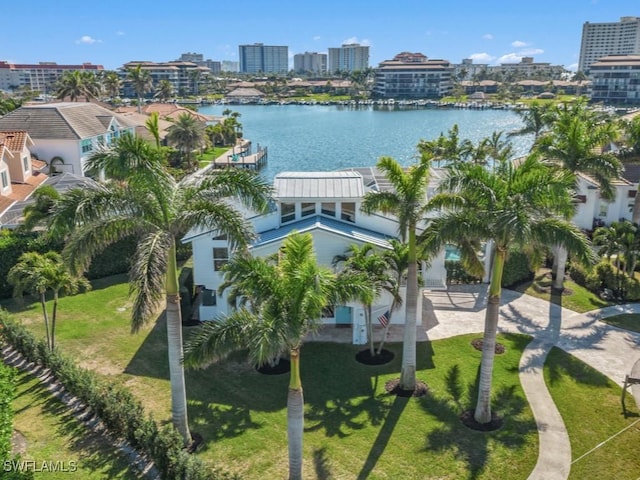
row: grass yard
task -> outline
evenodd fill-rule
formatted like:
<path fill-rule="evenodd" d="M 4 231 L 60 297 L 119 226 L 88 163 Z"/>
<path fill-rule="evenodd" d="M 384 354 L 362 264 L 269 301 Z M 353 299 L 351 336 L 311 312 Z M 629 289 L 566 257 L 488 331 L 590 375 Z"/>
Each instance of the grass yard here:
<path fill-rule="evenodd" d="M 57 468 L 70 470 L 56 472 L 42 471 L 34 474 L 36 479 L 56 480 L 71 479 L 137 479 L 142 477 L 131 471 L 128 459 L 98 434 L 91 433 L 70 414 L 62 403 L 50 394 L 48 390 L 31 375 L 20 372 L 17 376 L 17 397 L 14 403 L 14 427 L 26 440 L 26 450 L 20 455 L 26 469 L 35 470 L 28 462 L 35 462 L 38 470 L 44 470 L 41 462 L 60 462 Z"/>
<path fill-rule="evenodd" d="M 621 314 L 613 316 L 600 320 L 603 322 L 616 327 L 640 333 L 640 314 Z"/>
<path fill-rule="evenodd" d="M 564 284 L 566 293 L 561 296 L 550 293 L 548 290 L 552 283 L 549 273 L 550 269 L 542 269 L 537 272 L 533 281 L 523 283 L 513 289 L 522 293 L 525 293 L 534 297 L 546 300 L 579 313 L 583 313 L 608 306 L 610 303 L 600 298 L 592 292 L 570 280 L 565 280 Z"/>
<path fill-rule="evenodd" d="M 554 347 L 549 355 L 544 370 L 546 383 L 557 406 L 561 413 L 571 440 L 573 462 L 569 480 L 624 479 L 636 480 L 640 474 L 640 458 L 637 453 L 640 442 L 640 422 L 631 425 L 639 419 L 639 411 L 629 392 L 626 400 L 628 419 L 623 416 L 621 404 L 621 389 L 606 377 L 560 349 Z M 587 453 L 602 443 L 627 427 L 631 427 L 592 452 Z"/>
<path fill-rule="evenodd" d="M 495 405 L 506 417 L 505 427 L 493 433 L 472 432 L 461 425 L 457 416 L 472 404 L 481 354 L 469 345 L 476 334 L 418 344 L 418 377 L 429 385 L 430 393 L 423 398 L 398 398 L 385 394 L 384 383 L 398 376 L 402 346 L 395 344 L 387 346 L 397 355 L 391 364 L 375 367 L 358 364 L 354 358 L 359 346 L 310 342 L 302 348 L 302 375 L 306 406 L 304 447 L 305 479 L 380 479 L 405 478 L 469 479 L 525 479 L 535 464 L 538 438 L 535 424 L 518 381 L 518 362 L 529 337 L 503 334 L 499 340 L 507 346 L 506 354 L 496 357 L 494 384 Z M 191 428 L 206 440 L 198 455 L 205 461 L 243 474 L 247 478 L 285 478 L 287 469 L 286 422 L 285 409 L 288 375 L 261 375 L 246 363 L 244 355 L 238 354 L 221 363 L 186 373 Z M 160 422 L 170 421 L 170 398 L 166 352 L 166 332 L 162 316 L 134 336 L 129 333 L 130 304 L 124 276 L 99 281 L 90 293 L 61 299 L 57 336 L 59 347 L 83 365 L 93 369 L 130 388 Z M 619 401 L 620 387 L 604 383 L 593 389 L 591 375 L 572 376 L 572 370 L 564 381 L 565 360 L 556 354 L 548 357 L 556 394 L 571 401 L 557 401 L 563 415 L 570 415 L 580 405 L 582 415 L 570 431 L 575 458 L 594 446 L 593 432 L 583 426 L 603 422 L 615 430 L 621 424 L 619 410 L 597 407 Z M 34 331 L 43 334 L 41 313 L 37 302 L 21 308 L 9 301 L 5 305 Z M 636 452 L 623 450 L 619 461 L 636 462 Z M 605 469 L 610 460 L 593 456 L 579 462 L 594 461 Z M 585 373 L 589 369 L 570 356 L 570 365 Z M 587 476 L 591 467 L 584 468 L 582 478 L 608 478 Z M 185 327 L 185 338 L 196 329 Z M 120 478 L 107 475 L 94 478 Z M 581 382 L 587 377 L 587 389 Z"/>

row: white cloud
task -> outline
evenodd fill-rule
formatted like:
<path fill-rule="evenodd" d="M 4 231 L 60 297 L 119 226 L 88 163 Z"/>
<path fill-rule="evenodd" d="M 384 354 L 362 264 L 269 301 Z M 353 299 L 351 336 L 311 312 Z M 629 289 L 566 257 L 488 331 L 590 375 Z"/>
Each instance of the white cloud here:
<path fill-rule="evenodd" d="M 359 44 L 362 46 L 370 46 L 371 44 L 369 40 L 368 39 L 364 39 L 360 40 L 356 37 L 350 37 L 342 42 L 343 46 L 345 44 Z"/>
<path fill-rule="evenodd" d="M 487 53 L 483 52 L 484 53 L 477 53 L 471 54 L 468 58 L 473 59 L 474 63 L 478 63 L 483 64 L 490 63 L 497 58 Z"/>
<path fill-rule="evenodd" d="M 493 40 L 494 38 L 494 36 L 492 34 L 488 33 L 482 36 L 483 39 L 488 40 Z"/>
<path fill-rule="evenodd" d="M 518 54 L 522 56 L 529 56 L 540 55 L 544 53 L 544 50 L 536 48 L 531 48 L 527 49 L 519 50 Z"/>
<path fill-rule="evenodd" d="M 118 31 L 116 31 L 116 35 L 119 36 L 124 36 L 125 34 L 125 32 L 120 30 Z"/>
<path fill-rule="evenodd" d="M 515 53 L 510 53 L 502 56 L 497 59 L 497 63 L 501 64 L 504 63 L 518 63 L 522 60 L 522 56 Z"/>
<path fill-rule="evenodd" d="M 521 48 L 525 47 L 529 45 L 528 43 L 521 41 L 517 40 L 511 43 L 512 48 L 513 47 L 516 48 Z"/>
<path fill-rule="evenodd" d="M 572 71 L 577 71 L 579 63 L 573 63 L 566 67 L 566 69 Z"/>
<path fill-rule="evenodd" d="M 317 35 L 313 37 L 314 42 L 315 41 L 319 41 L 321 38 L 321 36 Z"/>
<path fill-rule="evenodd" d="M 102 41 L 100 40 L 95 39 L 89 35 L 85 35 L 80 38 L 81 39 L 76 40 L 75 44 L 86 44 L 90 45 L 96 43 L 102 43 Z"/>

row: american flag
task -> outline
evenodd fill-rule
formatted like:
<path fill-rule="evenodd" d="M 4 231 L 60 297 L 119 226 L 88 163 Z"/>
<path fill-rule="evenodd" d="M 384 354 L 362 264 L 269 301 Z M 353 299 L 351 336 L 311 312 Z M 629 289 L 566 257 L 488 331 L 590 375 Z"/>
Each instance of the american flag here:
<path fill-rule="evenodd" d="M 386 312 L 379 316 L 378 315 L 378 320 L 383 327 L 385 327 L 388 325 L 389 319 L 389 315 L 390 313 L 388 309 Z"/>

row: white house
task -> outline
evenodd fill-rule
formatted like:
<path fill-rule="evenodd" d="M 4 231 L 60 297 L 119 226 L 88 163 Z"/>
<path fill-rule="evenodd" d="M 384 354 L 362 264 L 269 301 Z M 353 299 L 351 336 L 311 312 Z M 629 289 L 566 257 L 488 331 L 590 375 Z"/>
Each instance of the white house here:
<path fill-rule="evenodd" d="M 85 174 L 84 163 L 102 145 L 109 145 L 118 137 L 126 132 L 134 134 L 137 123 L 124 116 L 115 113 L 97 104 L 86 102 L 62 102 L 58 103 L 37 104 L 23 106 L 0 118 L 0 131 L 9 130 L 25 130 L 33 141 L 30 152 L 49 164 L 49 173 L 53 174 L 66 172 L 81 176 Z"/>
<path fill-rule="evenodd" d="M 623 220 L 631 221 L 635 197 L 638 187 L 637 179 L 633 180 L 635 173 L 625 172 L 624 177 L 613 182 L 616 197 L 610 201 L 601 198 L 599 189 L 595 180 L 584 174 L 578 174 L 577 203 L 576 213 L 572 220 L 575 225 L 584 230 L 592 230 L 598 226 L 609 225 L 613 222 Z"/>
<path fill-rule="evenodd" d="M 312 233 L 316 255 L 320 263 L 330 266 L 335 255 L 343 254 L 351 244 L 361 245 L 369 243 L 382 250 L 390 248 L 389 240 L 398 236 L 398 225 L 396 219 L 376 214 L 366 215 L 359 210 L 366 191 L 386 189 L 388 182 L 373 167 L 333 172 L 287 172 L 279 174 L 274 178 L 275 202 L 270 213 L 250 218 L 259 237 L 250 247 L 254 255 L 265 256 L 276 252 L 287 235 L 294 231 Z M 199 306 L 199 319 L 209 320 L 229 310 L 228 301 L 218 290 L 223 278 L 220 269 L 229 259 L 231 255 L 225 238 L 215 231 L 189 233 L 182 241 L 192 243 L 194 264 L 194 281 L 202 290 L 202 300 Z M 354 343 L 366 343 L 366 333 L 364 329 L 364 313 L 357 301 L 346 305 L 337 305 L 327 310 L 323 323 L 353 325 Z M 446 271 L 444 267 L 444 251 L 440 256 L 431 260 L 429 269 L 422 265 L 421 275 L 425 288 L 446 289 Z M 382 296 L 373 307 L 375 317 L 387 310 L 391 303 L 391 298 Z M 392 323 L 403 324 L 405 320 L 403 307 L 393 312 Z M 418 323 L 421 318 L 421 300 L 418 304 Z"/>

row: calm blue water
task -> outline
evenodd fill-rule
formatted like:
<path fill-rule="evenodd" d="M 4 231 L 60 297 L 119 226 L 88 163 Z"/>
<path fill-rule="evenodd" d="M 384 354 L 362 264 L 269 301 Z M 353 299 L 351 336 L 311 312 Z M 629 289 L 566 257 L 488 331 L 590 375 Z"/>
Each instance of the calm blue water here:
<path fill-rule="evenodd" d="M 329 171 L 352 167 L 373 166 L 381 156 L 391 156 L 403 165 L 409 165 L 417 159 L 417 144 L 421 139 L 432 140 L 442 133 L 446 134 L 454 124 L 458 124 L 461 139 L 469 138 L 474 143 L 496 131 L 510 132 L 522 126 L 521 118 L 515 113 L 507 110 L 420 109 L 389 110 L 335 106 L 273 105 L 241 105 L 221 106 L 202 106 L 199 111 L 204 114 L 220 116 L 226 108 L 241 114 L 239 120 L 242 124 L 244 136 L 256 144 L 267 146 L 269 151 L 268 162 L 262 173 L 269 180 L 281 171 Z M 532 137 L 514 138 L 514 148 L 518 155 L 526 153 L 530 148 Z"/>

